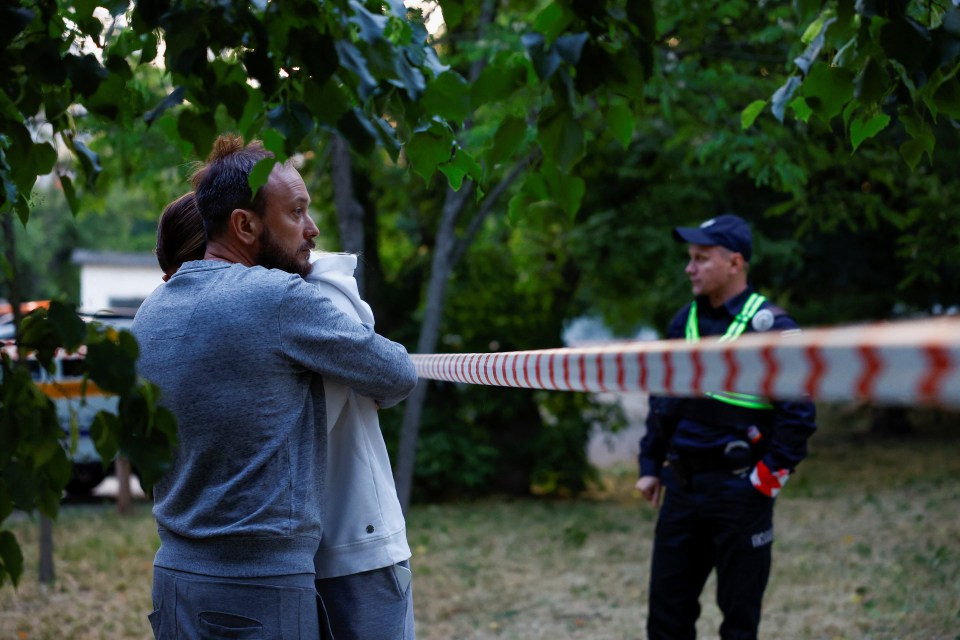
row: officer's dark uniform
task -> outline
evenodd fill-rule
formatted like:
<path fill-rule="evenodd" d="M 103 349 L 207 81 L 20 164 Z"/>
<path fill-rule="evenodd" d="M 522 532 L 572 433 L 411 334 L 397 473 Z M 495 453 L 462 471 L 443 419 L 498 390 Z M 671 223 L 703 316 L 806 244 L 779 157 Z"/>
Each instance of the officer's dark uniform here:
<path fill-rule="evenodd" d="M 815 429 L 814 404 L 804 401 L 775 401 L 743 396 L 738 399 L 652 397 L 639 459 L 641 476 L 659 476 L 666 491 L 656 530 L 650 586 L 648 633 L 651 640 L 683 640 L 696 637 L 695 622 L 700 612 L 699 597 L 711 568 L 717 568 L 717 601 L 724 618 L 719 634 L 724 640 L 757 638 L 762 597 L 769 575 L 773 534 L 773 499 L 787 475 L 806 456 L 806 442 Z M 763 301 L 749 288 L 714 310 L 705 296 L 697 299 L 692 327 L 689 303 L 672 319 L 666 338 L 696 339 L 696 335 L 721 336 L 728 332 L 744 305 L 756 307 L 741 330 L 786 331 L 798 326 L 783 310 Z"/>

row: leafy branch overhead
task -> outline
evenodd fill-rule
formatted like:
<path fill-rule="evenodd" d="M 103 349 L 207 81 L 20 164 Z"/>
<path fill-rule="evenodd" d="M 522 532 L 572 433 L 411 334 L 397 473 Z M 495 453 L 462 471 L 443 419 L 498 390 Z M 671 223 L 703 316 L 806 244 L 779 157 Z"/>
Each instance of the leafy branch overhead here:
<path fill-rule="evenodd" d="M 233 128 L 249 138 L 259 134 L 280 159 L 291 155 L 317 128 L 340 132 L 361 153 L 381 145 L 397 159 L 401 145 L 426 117 L 419 103 L 429 80 L 443 70 L 422 25 L 408 21 L 403 3 L 319 2 L 239 2 L 208 3 L 156 1 L 91 3 L 66 0 L 25 0 L 0 5 L 0 214 L 29 222 L 32 189 L 38 178 L 53 172 L 74 215 L 78 212 L 83 192 L 95 189 L 104 164 L 94 149 L 104 127 L 135 131 L 151 127 L 187 156 L 204 156 L 221 127 Z M 15 508 L 55 516 L 62 491 L 70 477 L 69 448 L 62 447 L 64 433 L 52 402 L 35 384 L 26 365 L 28 358 L 51 372 L 56 352 L 83 353 L 83 389 L 93 386 L 118 398 L 117 411 L 97 414 L 90 431 L 102 460 L 111 461 L 119 452 L 131 460 L 147 488 L 159 478 L 169 461 L 176 431 L 172 414 L 158 405 L 158 389 L 136 376 L 137 345 L 130 333 L 80 321 L 74 309 L 55 302 L 19 323 L 15 356 L 4 356 L 0 396 L 4 408 L 0 433 L 0 524 Z M 15 538 L 0 531 L 0 585 L 9 577 L 16 583 L 22 571 L 22 556 Z M 3 260 L 3 277 L 13 293 L 17 292 L 15 265 Z M 12 256 L 12 225 L 6 224 L 5 241 Z M 10 295 L 13 307 L 19 309 L 17 295 Z"/>
<path fill-rule="evenodd" d="M 455 189 L 470 180 L 481 195 L 486 181 L 498 181 L 497 167 L 515 167 L 519 159 L 537 157 L 539 165 L 510 207 L 513 214 L 550 201 L 572 218 L 586 190 L 583 179 L 569 174 L 586 153 L 586 143 L 609 125 L 609 136 L 626 146 L 630 139 L 644 81 L 652 68 L 653 14 L 650 1 L 560 2 L 531 7 L 533 28 L 513 38 L 475 79 L 460 75 L 441 63 L 430 34 L 401 1 L 315 0 L 197 2 L 162 0 L 79 2 L 72 0 L 21 0 L 0 5 L 0 213 L 29 223 L 32 190 L 39 177 L 53 173 L 74 216 L 109 164 L 98 155 L 98 138 L 108 129 L 158 132 L 186 158 L 205 156 L 216 134 L 227 128 L 261 140 L 280 160 L 302 150 L 324 132 L 337 133 L 359 154 L 369 154 L 378 147 L 428 180 L 439 171 Z M 172 417 L 157 405 L 157 390 L 135 376 L 136 345 L 128 333 L 83 326 L 72 309 L 53 304 L 18 327 L 19 358 L 6 360 L 0 391 L 9 402 L 8 418 L 21 408 L 37 428 L 21 432 L 5 425 L 0 461 L 0 522 L 15 508 L 54 514 L 60 488 L 66 483 L 60 427 L 50 405 L 21 366 L 28 354 L 46 367 L 57 350 L 86 350 L 84 379 L 119 397 L 118 414 L 100 413 L 91 430 L 104 461 L 119 452 L 131 458 L 148 487 L 163 471 L 175 433 Z M 23 567 L 16 541 L 0 533 L 0 578 L 17 579 Z M 503 110 L 493 130 L 470 132 L 468 121 L 484 108 Z M 466 4 L 443 2 L 449 26 L 472 7 Z M 266 180 L 268 166 L 255 168 L 251 184 L 255 189 Z M 15 289 L 15 264 L 3 263 L 5 280 Z"/>
<path fill-rule="evenodd" d="M 925 158 L 931 163 L 935 144 L 934 127 L 960 118 L 960 8 L 957 2 L 935 2 L 912 0 L 833 0 L 818 2 L 808 0 L 796 3 L 801 19 L 808 23 L 801 40 L 806 49 L 793 60 L 795 71 L 769 99 L 754 101 L 743 110 L 742 119 L 744 128 L 749 127 L 768 104 L 776 118 L 783 123 L 789 113 L 800 122 L 811 123 L 812 119 L 830 127 L 839 119 L 853 151 L 892 125 L 901 127 L 905 139 L 898 145 L 902 159 L 913 169 Z"/>
<path fill-rule="evenodd" d="M 0 176 L 3 182 L 0 205 L 14 205 L 24 221 L 29 215 L 28 197 L 36 177 L 50 172 L 57 160 L 53 139 L 62 139 L 76 156 L 85 187 L 93 187 L 101 167 L 85 142 L 82 119 L 87 115 L 129 127 L 141 119 L 204 158 L 224 120 L 246 137 L 257 135 L 268 125 L 273 135 L 264 137 L 267 146 L 281 157 L 289 156 L 317 128 L 340 132 L 356 150 L 365 153 L 380 144 L 396 158 L 402 142 L 428 118 L 419 103 L 429 79 L 444 71 L 422 25 L 406 19 L 406 10 L 399 0 L 371 9 L 356 0 L 318 3 L 312 0 L 294 0 L 282 3 L 225 2 L 221 3 L 163 2 L 107 3 L 108 14 L 93 3 L 28 2 L 0 8 L 0 43 L 5 59 L 0 72 L 4 91 L 0 99 Z M 142 73 L 144 65 L 165 68 L 169 90 L 155 103 Z M 73 175 L 66 169 L 57 169 L 72 208 L 78 210 Z"/>

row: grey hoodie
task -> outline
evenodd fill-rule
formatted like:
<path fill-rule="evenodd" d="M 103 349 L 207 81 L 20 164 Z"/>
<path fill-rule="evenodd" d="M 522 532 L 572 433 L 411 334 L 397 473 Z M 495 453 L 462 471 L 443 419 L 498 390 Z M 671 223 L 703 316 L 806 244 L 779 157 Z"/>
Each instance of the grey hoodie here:
<path fill-rule="evenodd" d="M 162 544 L 154 562 L 158 566 L 208 575 L 245 577 L 314 573 L 313 560 L 323 533 L 323 502 L 327 432 L 323 380 L 328 378 L 388 407 L 400 402 L 416 385 L 416 372 L 403 346 L 377 335 L 372 329 L 341 313 L 314 285 L 286 272 L 214 261 L 190 261 L 143 303 L 131 328 L 140 343 L 139 374 L 161 387 L 161 403 L 174 413 L 178 422 L 178 444 L 171 469 L 154 488 L 154 511 Z"/>

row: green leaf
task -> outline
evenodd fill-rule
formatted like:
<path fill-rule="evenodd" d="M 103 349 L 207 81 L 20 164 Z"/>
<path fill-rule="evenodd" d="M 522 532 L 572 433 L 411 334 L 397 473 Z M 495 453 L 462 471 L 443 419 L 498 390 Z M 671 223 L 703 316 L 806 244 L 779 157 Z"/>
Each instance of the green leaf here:
<path fill-rule="evenodd" d="M 52 360 L 56 349 L 61 346 L 61 341 L 54 326 L 48 320 L 48 310 L 40 308 L 31 312 L 23 318 L 20 329 L 20 341 L 22 346 L 27 349 L 36 351 L 36 358 L 47 370 L 52 370 L 53 364 Z"/>
<path fill-rule="evenodd" d="M 401 144 L 398 138 L 396 129 L 388 122 L 383 117 L 373 119 L 372 123 L 377 134 L 377 138 L 386 153 L 393 163 L 397 163 L 401 149 Z"/>
<path fill-rule="evenodd" d="M 320 125 L 335 126 L 344 114 L 350 110 L 353 99 L 346 95 L 347 88 L 335 78 L 320 85 L 310 81 L 304 82 L 303 102 L 309 106 L 312 111 L 312 115 Z"/>
<path fill-rule="evenodd" d="M 783 124 L 786 107 L 790 102 L 797 89 L 801 86 L 802 82 L 800 77 L 793 75 L 782 86 L 777 89 L 771 97 L 771 109 L 774 116 Z"/>
<path fill-rule="evenodd" d="M 448 183 L 453 190 L 457 191 L 461 188 L 464 177 L 468 175 L 472 178 L 474 182 L 481 182 L 483 172 L 481 167 L 471 155 L 461 148 L 457 148 L 453 158 L 449 161 L 438 166 L 438 168 L 448 179 Z"/>
<path fill-rule="evenodd" d="M 5 159 L 12 172 L 12 178 L 17 188 L 17 193 L 22 197 L 28 197 L 35 183 L 38 176 L 48 174 L 52 169 L 57 159 L 56 151 L 51 144 L 34 142 L 29 131 L 21 123 L 8 123 L 7 129 L 3 132 L 9 141 L 9 146 L 5 152 Z M 7 198 L 11 200 L 8 188 Z"/>
<path fill-rule="evenodd" d="M 585 181 L 579 177 L 557 170 L 550 165 L 546 164 L 541 167 L 540 172 L 550 200 L 557 204 L 569 216 L 569 222 L 573 222 L 580 208 L 585 191 Z"/>
<path fill-rule="evenodd" d="M 854 90 L 852 73 L 848 70 L 817 62 L 811 69 L 803 84 L 803 93 L 807 103 L 817 116 L 827 123 L 842 111 L 844 105 L 852 99 Z"/>
<path fill-rule="evenodd" d="M 116 456 L 119 449 L 120 435 L 120 421 L 117 415 L 101 410 L 95 416 L 90 427 L 91 437 L 102 460 L 113 460 Z"/>
<path fill-rule="evenodd" d="M 525 119 L 511 116 L 504 119 L 494 135 L 492 148 L 486 153 L 487 161 L 491 166 L 495 166 L 510 159 L 514 153 L 526 140 L 528 126 Z"/>
<path fill-rule="evenodd" d="M 41 508 L 42 512 L 52 517 L 56 516 L 57 510 L 63 490 L 69 481 L 72 473 L 72 464 L 59 440 L 50 439 L 43 444 L 51 448 L 50 455 L 43 462 L 40 471 L 45 480 L 44 487 L 40 494 Z M 43 506 L 44 501 L 49 503 Z"/>
<path fill-rule="evenodd" d="M 169 93 L 157 106 L 146 113 L 143 118 L 148 126 L 152 124 L 155 120 L 167 110 L 182 103 L 185 95 L 186 90 L 184 86 L 179 86 Z"/>
<path fill-rule="evenodd" d="M 286 153 L 292 153 L 313 130 L 315 126 L 315 121 L 309 109 L 302 103 L 298 101 L 293 101 L 285 105 L 281 104 L 268 112 L 267 116 L 269 123 L 281 133 L 286 141 Z"/>
<path fill-rule="evenodd" d="M 128 430 L 130 437 L 125 438 L 122 444 L 121 451 L 137 467 L 142 485 L 148 490 L 169 470 L 171 461 L 170 451 L 175 442 L 175 438 L 171 436 L 168 442 L 166 434 L 175 432 L 175 421 L 173 415 L 161 406 L 153 416 L 154 429 L 148 433 L 138 430 Z"/>
<path fill-rule="evenodd" d="M 276 159 L 273 157 L 268 157 L 260 160 L 253 167 L 248 178 L 249 185 L 254 196 L 255 196 L 260 188 L 265 185 L 276 164 Z"/>
<path fill-rule="evenodd" d="M 274 154 L 274 162 L 284 162 L 287 156 L 285 152 L 286 142 L 282 134 L 276 130 L 271 128 L 267 128 L 262 133 L 260 138 L 265 148 Z"/>
<path fill-rule="evenodd" d="M 67 74 L 72 86 L 82 97 L 89 97 L 96 93 L 102 83 L 109 75 L 108 70 L 102 66 L 96 56 L 89 54 L 80 56 L 70 54 L 64 57 Z"/>
<path fill-rule="evenodd" d="M 80 167 L 86 177 L 86 184 L 88 189 L 93 189 L 98 177 L 103 169 L 100 165 L 100 156 L 91 151 L 89 147 L 72 136 L 66 136 L 64 139 L 75 155 L 80 162 Z"/>
<path fill-rule="evenodd" d="M 428 85 L 422 99 L 421 104 L 427 112 L 432 113 L 448 120 L 462 121 L 470 114 L 470 87 L 464 78 L 454 71 L 448 71 L 440 75 Z"/>
<path fill-rule="evenodd" d="M 767 100 L 756 100 L 749 104 L 741 113 L 741 128 L 745 130 L 750 128 L 767 104 Z"/>
<path fill-rule="evenodd" d="M 850 128 L 851 141 L 854 152 L 858 148 L 863 141 L 876 135 L 888 125 L 891 119 L 887 114 L 878 114 L 865 120 L 862 116 L 855 117 L 851 123 Z"/>
<path fill-rule="evenodd" d="M 906 72 L 912 76 L 922 64 L 925 53 L 929 50 L 931 40 L 930 31 L 912 19 L 905 17 L 891 20 L 884 23 L 881 29 L 879 42 L 888 58 L 897 61 L 902 64 Z"/>
<path fill-rule="evenodd" d="M 2 476 L 6 483 L 12 502 L 16 508 L 28 511 L 33 510 L 38 488 L 37 478 L 32 469 L 27 468 L 21 461 L 14 459 L 2 471 Z"/>
<path fill-rule="evenodd" d="M 250 139 L 256 136 L 265 119 L 264 108 L 263 95 L 261 91 L 256 91 L 251 88 L 247 92 L 247 96 L 244 106 L 243 112 L 237 123 L 238 128 L 245 139 Z"/>
<path fill-rule="evenodd" d="M 358 107 L 345 112 L 337 122 L 336 129 L 349 141 L 351 146 L 358 152 L 362 154 L 370 153 L 375 147 L 376 142 L 380 134 L 365 113 Z"/>
<path fill-rule="evenodd" d="M 155 386 L 149 383 L 138 384 L 130 394 L 122 398 L 119 405 L 119 426 L 104 422 L 101 428 L 105 431 L 112 430 L 119 435 L 119 451 L 131 461 L 137 468 L 145 487 L 152 486 L 169 467 L 171 459 L 171 449 L 176 443 L 176 426 L 172 413 L 156 404 L 159 391 Z"/>
<path fill-rule="evenodd" d="M 392 54 L 388 57 L 392 62 L 394 76 L 386 79 L 389 83 L 405 90 L 407 98 L 413 102 L 421 98 L 426 88 L 426 82 L 425 77 L 422 71 L 411 64 L 407 56 Z"/>
<path fill-rule="evenodd" d="M 834 16 L 834 11 L 832 8 L 823 10 L 815 20 L 810 23 L 802 35 L 801 40 L 804 44 L 808 44 L 820 35 L 824 28 L 824 26 L 829 19 Z"/>
<path fill-rule="evenodd" d="M 520 193 L 511 198 L 508 205 L 508 219 L 511 224 L 515 225 L 519 224 L 525 215 L 528 209 L 536 200 L 530 196 L 524 193 Z"/>
<path fill-rule="evenodd" d="M 547 81 L 556 72 L 563 60 L 556 50 L 547 47 L 543 35 L 536 33 L 526 33 L 521 37 L 521 41 L 533 65 L 535 72 L 541 81 Z"/>
<path fill-rule="evenodd" d="M 125 344 L 119 344 L 106 339 L 88 344 L 87 354 L 85 360 L 90 377 L 96 385 L 106 392 L 120 394 L 127 393 L 136 381 L 135 356 L 131 357 Z"/>
<path fill-rule="evenodd" d="M 184 109 L 179 113 L 177 124 L 177 131 L 181 138 L 191 143 L 197 156 L 203 158 L 208 154 L 218 133 L 216 122 L 210 112 L 199 113 L 191 109 Z"/>
<path fill-rule="evenodd" d="M 86 336 L 86 326 L 82 319 L 76 315 L 76 306 L 58 301 L 51 301 L 47 314 L 46 320 L 55 332 L 59 345 L 69 352 L 73 352 L 77 350 Z"/>
<path fill-rule="evenodd" d="M 613 105 L 607 110 L 606 117 L 607 128 L 616 140 L 618 140 L 623 147 L 627 148 L 632 140 L 635 127 L 635 122 L 632 110 L 628 105 L 622 103 L 618 103 Z"/>
<path fill-rule="evenodd" d="M 424 178 L 428 182 L 439 164 L 446 162 L 450 159 L 453 147 L 453 135 L 444 128 L 439 126 L 433 126 L 428 130 L 414 134 L 407 144 L 405 149 L 407 157 L 413 170 Z"/>
<path fill-rule="evenodd" d="M 142 45 L 141 54 L 138 64 L 140 65 L 152 63 L 158 54 L 158 42 L 157 33 L 151 32 L 141 36 Z"/>
<path fill-rule="evenodd" d="M 538 139 L 545 158 L 556 164 L 563 170 L 568 170 L 582 158 L 585 151 L 584 135 L 580 123 L 569 113 L 556 109 L 548 109 L 543 112 L 538 121 Z"/>
<path fill-rule="evenodd" d="M 37 143 L 33 145 L 31 155 L 34 161 L 34 169 L 37 175 L 45 175 L 51 172 L 57 160 L 57 154 L 53 145 L 46 143 Z"/>
<path fill-rule="evenodd" d="M 808 105 L 806 101 L 801 95 L 792 100 L 788 105 L 794 113 L 797 119 L 805 123 L 809 121 L 809 119 L 813 114 L 813 110 Z"/>
<path fill-rule="evenodd" d="M 575 67 L 580 61 L 583 48 L 589 38 L 589 33 L 583 33 L 576 33 L 561 35 L 555 42 L 552 48 L 559 56 L 563 61 Z"/>
<path fill-rule="evenodd" d="M 9 531 L 4 530 L 0 532 L 0 585 L 4 583 L 5 575 L 9 575 L 13 584 L 16 586 L 23 572 L 23 556 L 19 545 L 14 535 Z"/>
<path fill-rule="evenodd" d="M 521 87 L 525 86 L 527 62 L 515 54 L 503 52 L 494 57 L 482 70 L 478 79 L 471 87 L 471 103 L 475 108 L 483 104 L 500 102 L 505 100 Z"/>
<path fill-rule="evenodd" d="M 463 21 L 464 11 L 463 7 L 458 3 L 444 2 L 442 8 L 444 22 L 449 29 L 454 29 Z"/>
<path fill-rule="evenodd" d="M 854 97 L 862 103 L 866 104 L 877 103 L 886 95 L 890 84 L 890 77 L 882 66 L 876 59 L 870 58 L 865 64 L 855 81 Z"/>
<path fill-rule="evenodd" d="M 934 101 L 939 112 L 953 119 L 960 119 L 960 81 L 955 77 L 940 85 L 934 95 Z"/>
<path fill-rule="evenodd" d="M 371 96 L 376 89 L 378 82 L 368 67 L 367 61 L 359 49 L 348 41 L 338 40 L 335 45 L 338 57 L 342 66 L 355 74 L 360 83 L 357 91 L 362 101 Z"/>
<path fill-rule="evenodd" d="M 536 17 L 533 24 L 533 30 L 544 35 L 547 42 L 552 42 L 561 35 L 571 22 L 574 16 L 569 11 L 562 3 L 552 2 L 547 5 Z"/>
<path fill-rule="evenodd" d="M 935 138 L 929 125 L 908 107 L 901 107 L 899 114 L 900 120 L 903 124 L 905 129 L 912 139 L 905 142 L 899 148 L 901 155 L 911 169 L 915 169 L 926 153 L 928 162 L 932 162 L 932 156 L 935 144 Z"/>
<path fill-rule="evenodd" d="M 928 147 L 922 140 L 912 139 L 905 142 L 899 147 L 899 151 L 904 160 L 911 170 L 915 169 L 921 160 L 924 153 L 927 151 Z"/>
<path fill-rule="evenodd" d="M 72 215 L 76 217 L 80 209 L 80 203 L 71 179 L 66 175 L 58 175 L 60 182 L 67 203 Z"/>

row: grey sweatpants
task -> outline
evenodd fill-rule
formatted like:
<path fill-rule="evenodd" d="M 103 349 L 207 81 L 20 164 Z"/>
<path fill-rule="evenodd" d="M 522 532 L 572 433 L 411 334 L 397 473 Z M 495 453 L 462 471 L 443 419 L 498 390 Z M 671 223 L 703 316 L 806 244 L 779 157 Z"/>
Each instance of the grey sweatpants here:
<path fill-rule="evenodd" d="M 340 577 L 320 579 L 316 581 L 316 589 L 329 616 L 330 627 L 336 640 L 415 640 L 412 583 L 409 561 L 403 561 L 395 565 Z"/>
<path fill-rule="evenodd" d="M 320 637 L 318 602 L 312 574 L 305 574 L 249 578 L 228 578 L 209 576 L 154 567 L 153 594 L 154 611 L 148 615 L 156 640 L 200 640 L 208 638 L 273 638 L 315 640 Z"/>

